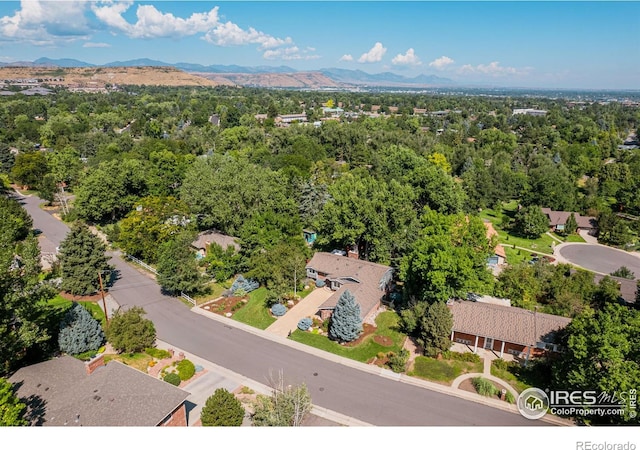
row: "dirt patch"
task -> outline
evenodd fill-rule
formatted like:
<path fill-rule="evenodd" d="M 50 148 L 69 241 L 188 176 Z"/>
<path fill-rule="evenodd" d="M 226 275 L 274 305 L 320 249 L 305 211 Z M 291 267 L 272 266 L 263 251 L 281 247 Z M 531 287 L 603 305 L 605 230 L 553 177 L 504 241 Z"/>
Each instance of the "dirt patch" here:
<path fill-rule="evenodd" d="M 378 328 L 368 323 L 364 323 L 362 332 L 356 340 L 343 344 L 347 347 L 354 347 L 360 345 L 366 338 L 374 333 Z"/>
<path fill-rule="evenodd" d="M 248 300 L 243 297 L 228 297 L 204 304 L 201 308 L 214 313 L 225 316 L 228 312 L 232 314 L 246 304 Z"/>
<path fill-rule="evenodd" d="M 93 302 L 97 302 L 102 300 L 102 297 L 100 293 L 89 295 L 83 295 L 85 296 L 78 295 L 74 295 L 70 293 L 62 291 L 64 292 L 60 292 L 60 296 L 68 300 L 74 301 Z"/>
<path fill-rule="evenodd" d="M 386 347 L 390 347 L 394 344 L 392 339 L 390 337 L 386 336 L 377 335 L 373 337 L 374 342 Z"/>

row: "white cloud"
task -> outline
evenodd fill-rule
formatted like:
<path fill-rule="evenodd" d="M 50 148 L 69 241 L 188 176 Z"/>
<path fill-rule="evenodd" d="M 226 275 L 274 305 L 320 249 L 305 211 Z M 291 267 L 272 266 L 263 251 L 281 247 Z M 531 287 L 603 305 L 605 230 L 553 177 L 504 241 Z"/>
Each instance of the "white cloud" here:
<path fill-rule="evenodd" d="M 128 1 L 113 3 L 102 3 L 93 5 L 92 10 L 99 20 L 110 27 L 123 32 L 130 37 L 137 38 L 182 37 L 206 32 L 219 24 L 218 6 L 205 13 L 194 13 L 188 18 L 177 17 L 170 13 L 164 13 L 160 11 L 153 5 L 139 5 L 136 11 L 137 22 L 133 23 L 127 22 L 122 15 L 132 6 L 133 2 Z"/>
<path fill-rule="evenodd" d="M 383 57 L 387 50 L 380 42 L 376 42 L 376 44 L 367 52 L 361 55 L 357 62 L 362 63 L 370 63 L 377 62 L 381 61 Z"/>
<path fill-rule="evenodd" d="M 405 54 L 397 54 L 392 60 L 393 65 L 404 65 L 417 66 L 422 64 L 418 56 L 416 56 L 413 48 L 409 48 Z"/>
<path fill-rule="evenodd" d="M 345 54 L 338 60 L 340 61 L 344 61 L 348 62 L 353 61 L 353 56 L 350 54 Z"/>
<path fill-rule="evenodd" d="M 53 43 L 57 41 L 71 41 L 91 33 L 85 14 L 88 4 L 87 0 L 72 0 L 60 2 L 37 0 L 22 0 L 19 9 L 13 15 L 0 17 L 0 39 L 14 41 L 29 42 L 36 45 Z"/>
<path fill-rule="evenodd" d="M 292 47 L 275 49 L 276 50 L 266 50 L 263 55 L 263 59 L 273 60 L 277 59 L 288 60 L 307 60 L 318 59 L 320 56 L 313 54 L 309 54 L 316 50 L 311 47 L 307 47 L 306 49 L 301 51 L 296 45 Z"/>
<path fill-rule="evenodd" d="M 448 66 L 454 63 L 454 60 L 446 56 L 442 56 L 442 57 L 436 59 L 428 64 L 430 66 L 428 67 L 433 67 L 438 70 L 442 70 Z"/>
<path fill-rule="evenodd" d="M 283 39 L 272 36 L 256 30 L 251 27 L 247 30 L 244 30 L 237 25 L 231 22 L 227 22 L 217 26 L 206 33 L 204 39 L 208 42 L 221 46 L 227 46 L 253 44 L 259 44 L 261 49 L 270 49 L 285 45 L 289 45 L 293 43 L 292 39 L 289 37 Z"/>
<path fill-rule="evenodd" d="M 474 66 L 468 64 L 461 67 L 458 72 L 463 74 L 468 73 L 473 73 L 497 77 L 509 75 L 525 75 L 529 73 L 531 69 L 529 68 L 522 68 L 520 69 L 512 67 L 501 67 L 499 62 L 495 61 L 488 64 L 481 64 Z"/>
<path fill-rule="evenodd" d="M 95 42 L 87 42 L 82 46 L 85 48 L 107 48 L 111 47 L 111 45 L 107 43 Z"/>

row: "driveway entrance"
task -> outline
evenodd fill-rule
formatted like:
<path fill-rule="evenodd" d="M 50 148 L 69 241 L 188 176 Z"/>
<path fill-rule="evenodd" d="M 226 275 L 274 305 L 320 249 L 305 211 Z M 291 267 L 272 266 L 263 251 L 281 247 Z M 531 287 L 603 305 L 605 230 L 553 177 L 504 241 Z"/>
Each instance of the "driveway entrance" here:
<path fill-rule="evenodd" d="M 265 330 L 285 337 L 292 331 L 296 329 L 299 320 L 305 317 L 310 317 L 316 314 L 320 305 L 321 305 L 334 293 L 330 289 L 326 287 L 317 288 L 293 307 L 287 311 L 285 315 L 279 318 Z"/>

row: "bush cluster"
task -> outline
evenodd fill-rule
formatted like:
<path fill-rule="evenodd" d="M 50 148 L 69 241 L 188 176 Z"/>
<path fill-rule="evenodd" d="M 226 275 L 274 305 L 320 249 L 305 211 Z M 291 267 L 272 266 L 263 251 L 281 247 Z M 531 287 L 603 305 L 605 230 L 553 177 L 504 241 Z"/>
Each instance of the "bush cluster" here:
<path fill-rule="evenodd" d="M 299 320 L 297 327 L 301 330 L 306 331 L 311 327 L 312 323 L 312 319 L 308 317 L 305 317 Z"/>
<path fill-rule="evenodd" d="M 234 295 L 240 295 L 236 293 L 240 290 L 243 290 L 243 295 L 245 295 L 259 287 L 259 283 L 254 280 L 249 280 L 245 279 L 242 275 L 239 275 L 233 283 L 230 290 Z"/>
<path fill-rule="evenodd" d="M 278 317 L 282 316 L 286 313 L 287 309 L 283 304 L 277 303 L 271 307 L 271 312 L 274 316 Z"/>
<path fill-rule="evenodd" d="M 164 376 L 164 381 L 165 381 L 175 386 L 179 386 L 181 382 L 181 379 L 179 375 L 175 373 L 168 373 L 168 374 Z"/>
<path fill-rule="evenodd" d="M 195 372 L 195 365 L 191 361 L 187 359 L 182 359 L 177 365 L 178 374 L 180 379 L 184 381 L 189 379 L 194 376 Z"/>
<path fill-rule="evenodd" d="M 469 362 L 478 363 L 481 359 L 478 354 L 467 352 L 463 353 L 448 351 L 442 353 L 443 358 L 449 360 L 453 360 Z"/>
<path fill-rule="evenodd" d="M 515 403 L 515 399 L 513 394 L 509 391 L 507 390 L 505 397 L 505 400 L 509 403 L 511 404 Z"/>
<path fill-rule="evenodd" d="M 471 380 L 474 387 L 479 394 L 485 396 L 489 397 L 498 395 L 499 391 L 493 384 L 492 382 L 484 378 L 480 377 L 476 377 Z"/>
<path fill-rule="evenodd" d="M 149 354 L 148 355 L 161 360 L 162 359 L 166 359 L 171 357 L 171 355 L 167 350 L 150 347 L 149 347 L 145 349 L 145 353 Z"/>
<path fill-rule="evenodd" d="M 403 348 L 399 353 L 389 352 L 387 365 L 393 372 L 397 373 L 401 373 L 405 371 L 407 362 L 408 362 L 410 356 L 409 351 Z"/>

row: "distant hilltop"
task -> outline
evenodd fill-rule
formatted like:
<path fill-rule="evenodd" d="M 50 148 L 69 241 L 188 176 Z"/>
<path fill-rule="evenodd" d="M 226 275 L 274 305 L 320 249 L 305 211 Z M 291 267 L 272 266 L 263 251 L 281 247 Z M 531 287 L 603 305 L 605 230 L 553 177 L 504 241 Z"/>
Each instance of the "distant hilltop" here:
<path fill-rule="evenodd" d="M 454 84 L 452 80 L 432 75 L 420 75 L 416 77 L 407 77 L 390 72 L 370 74 L 360 70 L 349 70 L 334 68 L 322 69 L 314 71 L 299 71 L 287 66 L 266 66 L 248 67 L 233 65 L 204 65 L 188 63 L 177 63 L 173 64 L 149 59 L 140 59 L 125 61 L 117 61 L 101 65 L 96 65 L 74 59 L 60 59 L 40 58 L 34 61 L 19 61 L 8 63 L 0 63 L 2 70 L 19 68 L 35 70 L 44 73 L 48 70 L 58 70 L 58 75 L 67 69 L 85 69 L 90 76 L 103 80 L 101 74 L 107 73 L 123 75 L 127 68 L 136 68 L 141 71 L 135 76 L 124 76 L 124 81 L 105 81 L 110 83 L 129 84 L 179 85 L 234 85 L 264 87 L 303 88 L 351 88 L 360 86 L 379 87 L 409 87 L 414 88 L 425 87 L 450 86 Z M 168 80 L 161 76 L 157 68 L 172 69 L 185 74 L 176 80 Z M 144 75 L 151 76 L 151 80 L 145 80 Z"/>

